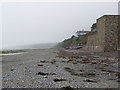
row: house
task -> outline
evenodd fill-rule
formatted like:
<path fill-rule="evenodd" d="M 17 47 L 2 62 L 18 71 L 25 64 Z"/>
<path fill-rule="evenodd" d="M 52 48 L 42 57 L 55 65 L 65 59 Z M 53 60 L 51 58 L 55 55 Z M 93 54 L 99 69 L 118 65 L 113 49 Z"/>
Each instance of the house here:
<path fill-rule="evenodd" d="M 83 30 L 81 31 L 77 31 L 76 34 L 78 36 L 82 36 L 87 34 L 91 31 L 87 31 Z"/>

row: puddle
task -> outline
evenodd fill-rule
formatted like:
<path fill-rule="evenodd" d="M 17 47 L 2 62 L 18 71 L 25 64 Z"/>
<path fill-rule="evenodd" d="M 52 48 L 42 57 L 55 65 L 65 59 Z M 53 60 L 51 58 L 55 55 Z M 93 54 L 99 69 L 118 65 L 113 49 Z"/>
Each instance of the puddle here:
<path fill-rule="evenodd" d="M 4 54 L 0 54 L 0 56 L 4 56 L 11 55 L 17 55 L 26 53 L 28 52 L 24 52 L 20 53 L 12 53 Z"/>

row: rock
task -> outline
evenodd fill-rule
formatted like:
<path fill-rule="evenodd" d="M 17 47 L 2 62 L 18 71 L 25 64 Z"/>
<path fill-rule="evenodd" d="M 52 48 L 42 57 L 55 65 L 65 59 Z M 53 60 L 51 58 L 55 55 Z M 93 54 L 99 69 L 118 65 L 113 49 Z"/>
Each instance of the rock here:
<path fill-rule="evenodd" d="M 39 61 L 42 63 L 46 63 L 46 61 Z"/>
<path fill-rule="evenodd" d="M 120 82 L 120 80 L 117 80 L 117 82 Z"/>
<path fill-rule="evenodd" d="M 96 61 L 91 61 L 92 64 L 97 64 L 101 62 L 98 60 L 94 60 Z"/>
<path fill-rule="evenodd" d="M 40 72 L 36 73 L 36 75 L 57 75 L 54 73 L 47 73 Z"/>
<path fill-rule="evenodd" d="M 66 81 L 68 80 L 65 79 L 54 79 L 54 82 Z"/>
<path fill-rule="evenodd" d="M 56 60 L 54 59 L 51 63 L 51 64 L 55 64 Z"/>
<path fill-rule="evenodd" d="M 80 72 L 83 72 L 85 70 L 80 70 Z"/>
<path fill-rule="evenodd" d="M 87 56 L 81 56 L 81 58 L 87 58 Z"/>
<path fill-rule="evenodd" d="M 70 73 L 74 71 L 74 70 L 68 67 L 64 67 L 65 71 L 70 72 Z"/>
<path fill-rule="evenodd" d="M 93 56 L 93 58 L 100 58 L 100 56 Z"/>
<path fill-rule="evenodd" d="M 16 69 L 12 69 L 9 71 L 14 71 Z"/>
<path fill-rule="evenodd" d="M 117 77 L 112 77 L 107 80 L 117 80 L 119 78 Z"/>
<path fill-rule="evenodd" d="M 64 90 L 74 90 L 72 87 L 68 86 L 64 87 L 61 88 Z"/>
<path fill-rule="evenodd" d="M 42 64 L 38 64 L 37 66 L 44 66 Z"/>
<path fill-rule="evenodd" d="M 98 82 L 96 80 L 90 79 L 86 79 L 82 81 L 89 82 Z"/>
<path fill-rule="evenodd" d="M 73 64 L 77 64 L 77 62 L 73 62 Z"/>

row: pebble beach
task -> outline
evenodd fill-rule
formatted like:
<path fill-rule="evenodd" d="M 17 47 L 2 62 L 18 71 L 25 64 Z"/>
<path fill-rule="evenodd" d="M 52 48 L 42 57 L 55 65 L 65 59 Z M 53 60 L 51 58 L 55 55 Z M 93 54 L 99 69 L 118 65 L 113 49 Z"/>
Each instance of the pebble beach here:
<path fill-rule="evenodd" d="M 56 49 L 31 49 L 29 50 L 23 50 L 28 53 L 21 54 L 11 55 L 2 56 L 2 88 L 63 88 L 67 87 L 74 88 L 118 88 L 119 81 L 118 76 L 119 78 L 120 73 L 118 69 L 118 58 L 115 58 L 111 57 L 107 58 L 102 56 L 90 54 L 88 53 L 83 55 L 83 52 L 78 55 L 79 56 L 73 56 L 78 54 L 77 53 L 73 55 L 73 53 L 71 58 L 71 51 L 69 50 L 61 50 L 63 51 Z"/>

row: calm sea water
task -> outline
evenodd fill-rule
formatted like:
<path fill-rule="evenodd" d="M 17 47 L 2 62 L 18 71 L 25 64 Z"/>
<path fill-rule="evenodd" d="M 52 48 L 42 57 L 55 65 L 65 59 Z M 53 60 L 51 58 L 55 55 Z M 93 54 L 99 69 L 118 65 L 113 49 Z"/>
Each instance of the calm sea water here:
<path fill-rule="evenodd" d="M 57 44 L 55 43 L 51 43 L 49 44 L 41 44 L 27 45 L 17 46 L 4 48 L 0 49 L 0 51 L 13 50 L 27 49 L 47 49 L 52 48 Z"/>

